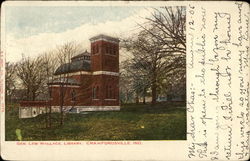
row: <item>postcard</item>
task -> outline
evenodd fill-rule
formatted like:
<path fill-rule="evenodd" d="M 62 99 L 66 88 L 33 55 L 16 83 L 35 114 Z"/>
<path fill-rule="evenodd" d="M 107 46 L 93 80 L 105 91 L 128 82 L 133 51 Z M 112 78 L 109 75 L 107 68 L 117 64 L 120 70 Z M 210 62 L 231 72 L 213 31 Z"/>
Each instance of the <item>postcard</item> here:
<path fill-rule="evenodd" d="M 2 4 L 1 13 L 0 101 L 1 157 L 5 160 L 249 160 L 250 125 L 249 120 L 249 84 L 250 80 L 249 55 L 249 5 L 245 2 L 219 1 L 202 2 L 198 1 L 55 1 L 6 1 Z"/>

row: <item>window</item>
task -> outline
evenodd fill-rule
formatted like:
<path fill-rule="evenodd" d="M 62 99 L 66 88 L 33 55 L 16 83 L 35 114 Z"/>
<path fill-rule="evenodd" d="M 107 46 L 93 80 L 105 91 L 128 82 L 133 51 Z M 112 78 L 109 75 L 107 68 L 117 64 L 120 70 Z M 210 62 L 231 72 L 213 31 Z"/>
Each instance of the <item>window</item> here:
<path fill-rule="evenodd" d="M 113 95 L 112 96 L 113 99 L 115 99 L 115 89 L 113 85 L 112 91 Z"/>
<path fill-rule="evenodd" d="M 108 52 L 106 53 L 110 54 L 110 44 L 108 44 L 107 49 L 108 47 Z"/>
<path fill-rule="evenodd" d="M 114 46 L 114 55 L 116 55 L 118 50 L 118 48 L 115 44 Z"/>
<path fill-rule="evenodd" d="M 93 48 L 92 53 L 95 54 L 95 45 L 93 45 Z"/>
<path fill-rule="evenodd" d="M 97 98 L 96 97 L 96 89 L 97 88 L 93 87 L 92 96 L 93 99 Z"/>
<path fill-rule="evenodd" d="M 99 44 L 97 44 L 96 47 L 96 53 L 99 53 Z"/>
<path fill-rule="evenodd" d="M 99 93 L 99 87 L 97 85 L 96 90 L 96 99 L 100 98 L 98 97 Z"/>
<path fill-rule="evenodd" d="M 112 88 L 113 87 L 109 86 L 109 98 L 112 98 Z"/>
<path fill-rule="evenodd" d="M 98 87 L 93 87 L 92 96 L 93 99 L 98 99 L 99 87 L 97 86 Z"/>
<path fill-rule="evenodd" d="M 114 99 L 115 97 L 115 88 L 113 86 L 109 85 L 107 85 L 106 88 L 106 98 L 109 99 Z"/>
<path fill-rule="evenodd" d="M 71 95 L 71 99 L 72 101 L 76 101 L 76 94 L 75 90 L 72 90 Z"/>
<path fill-rule="evenodd" d="M 107 55 L 108 51 L 108 45 L 105 45 L 106 53 Z"/>
<path fill-rule="evenodd" d="M 114 44 L 106 44 L 104 47 L 105 52 L 106 54 L 115 55 L 117 54 L 117 49 L 118 49 L 116 45 Z"/>
<path fill-rule="evenodd" d="M 113 45 L 112 48 L 112 54 L 115 55 L 115 45 Z"/>
<path fill-rule="evenodd" d="M 106 98 L 108 98 L 109 93 L 108 86 L 107 84 L 106 89 Z"/>
<path fill-rule="evenodd" d="M 110 53 L 112 56 L 113 52 L 113 45 L 111 43 L 110 48 Z"/>

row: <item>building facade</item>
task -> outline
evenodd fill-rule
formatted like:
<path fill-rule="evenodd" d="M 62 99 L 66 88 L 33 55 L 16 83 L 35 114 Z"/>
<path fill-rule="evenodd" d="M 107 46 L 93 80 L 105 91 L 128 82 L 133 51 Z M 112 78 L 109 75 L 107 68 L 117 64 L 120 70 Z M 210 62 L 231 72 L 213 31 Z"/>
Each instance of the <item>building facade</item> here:
<path fill-rule="evenodd" d="M 45 104 L 53 109 L 58 109 L 62 106 L 64 111 L 69 111 L 73 109 L 78 112 L 85 111 L 97 111 L 120 110 L 119 91 L 119 39 L 104 35 L 98 35 L 91 38 L 90 41 L 91 48 L 91 52 L 86 51 L 82 53 L 71 58 L 70 63 L 62 64 L 55 72 L 53 80 L 48 84 L 49 88 L 50 98 Z M 23 105 L 21 102 L 21 109 L 23 108 L 27 109 L 29 103 L 25 102 Z M 22 118 L 22 114 L 18 115 Z M 33 111 L 35 106 L 30 106 L 33 107 Z M 57 111 L 59 110 L 52 110 Z"/>

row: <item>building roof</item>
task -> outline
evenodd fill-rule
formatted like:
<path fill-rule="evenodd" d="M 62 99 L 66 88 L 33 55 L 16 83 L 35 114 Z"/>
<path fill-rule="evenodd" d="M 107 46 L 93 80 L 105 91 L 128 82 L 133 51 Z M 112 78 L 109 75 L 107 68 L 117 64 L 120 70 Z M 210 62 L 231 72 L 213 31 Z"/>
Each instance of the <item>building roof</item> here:
<path fill-rule="evenodd" d="M 81 59 L 85 60 L 83 59 L 88 60 L 90 60 L 90 54 L 86 49 L 85 52 L 84 52 L 73 57 L 70 59 L 73 61 Z"/>
<path fill-rule="evenodd" d="M 73 61 L 69 63 L 67 63 L 62 65 L 58 68 L 57 69 L 54 74 L 57 75 L 68 73 L 80 71 L 90 71 L 90 61 L 86 60 L 75 60 L 77 61 Z"/>
<path fill-rule="evenodd" d="M 91 38 L 90 39 L 91 43 L 92 42 L 99 40 L 105 40 L 117 43 L 119 43 L 119 39 L 117 38 L 112 37 L 102 34 L 95 36 Z"/>

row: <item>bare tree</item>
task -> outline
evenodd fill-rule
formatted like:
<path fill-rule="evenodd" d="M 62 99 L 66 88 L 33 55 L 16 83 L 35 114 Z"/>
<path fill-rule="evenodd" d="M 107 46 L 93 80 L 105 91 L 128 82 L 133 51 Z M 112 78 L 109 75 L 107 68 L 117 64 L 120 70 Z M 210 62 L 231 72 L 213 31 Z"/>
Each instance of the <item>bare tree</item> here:
<path fill-rule="evenodd" d="M 132 58 L 128 70 L 131 73 L 133 73 L 136 82 L 135 86 L 141 86 L 139 82 L 147 82 L 150 84 L 152 92 L 152 104 L 153 106 L 156 102 L 157 79 L 160 73 L 159 72 L 162 64 L 161 59 L 163 59 L 163 55 L 160 51 L 162 47 L 160 45 L 158 46 L 156 39 L 146 32 L 145 31 L 141 31 L 138 36 L 139 37 L 130 38 L 124 41 L 125 45 L 124 46 L 127 50 L 133 54 L 133 58 Z M 143 77 L 145 80 L 140 81 Z"/>
<path fill-rule="evenodd" d="M 138 103 L 139 103 L 139 98 L 143 97 L 143 102 L 145 105 L 145 99 L 147 91 L 150 86 L 150 81 L 148 81 L 148 75 L 146 75 L 144 74 L 148 71 L 143 71 L 143 69 L 139 70 L 136 63 L 134 59 L 130 60 L 126 60 L 122 62 L 122 70 L 120 87 L 121 85 L 125 86 L 120 90 L 127 94 L 127 99 L 125 100 L 128 100 L 128 94 L 132 95 L 131 94 L 131 92 L 135 94 L 135 102 Z M 125 84 L 122 84 L 123 83 Z"/>
<path fill-rule="evenodd" d="M 50 52 L 46 52 L 42 55 L 43 63 L 44 61 L 43 66 L 45 72 L 46 82 L 45 84 L 46 86 L 53 81 L 54 77 L 54 73 L 56 69 L 58 62 L 55 55 L 55 51 L 48 51 Z M 44 93 L 47 97 L 46 98 L 48 105 L 47 103 L 46 110 L 46 128 L 52 126 L 51 117 L 52 108 L 51 105 L 51 100 L 52 88 L 51 88 L 47 87 L 49 88 L 44 88 Z"/>
<path fill-rule="evenodd" d="M 161 51 L 167 53 L 167 63 L 171 65 L 166 65 L 166 69 L 162 68 L 167 72 L 164 72 L 159 80 L 165 80 L 159 85 L 162 85 L 162 89 L 167 89 L 168 93 L 177 93 L 181 94 L 185 93 L 186 79 L 186 28 L 186 7 L 162 7 L 158 9 L 154 9 L 154 12 L 151 17 L 147 18 L 149 24 L 155 27 L 159 32 L 153 32 L 149 30 L 142 26 L 143 30 L 144 29 L 155 38 L 156 38 L 159 44 L 163 47 Z"/>
<path fill-rule="evenodd" d="M 146 18 L 149 22 L 145 25 L 140 25 L 142 28 L 158 40 L 159 45 L 163 45 L 163 49 L 161 52 L 175 53 L 186 54 L 186 8 L 181 6 L 179 7 L 169 7 L 165 6 L 158 9 L 154 7 L 154 11 L 155 12 L 151 13 L 151 17 Z M 154 26 L 157 31 L 157 32 L 150 30 L 150 27 L 148 29 L 147 25 L 150 25 L 148 26 Z"/>
<path fill-rule="evenodd" d="M 176 77 L 169 77 L 171 76 L 175 76 L 181 73 L 185 75 L 186 47 L 186 38 L 185 25 L 186 27 L 185 8 L 183 7 L 162 7 L 158 9 L 156 7 L 150 17 L 146 18 L 148 20 L 147 23 L 142 24 L 138 24 L 142 29 L 137 36 L 124 40 L 124 46 L 127 50 L 133 54 L 133 58 L 132 58 L 130 63 L 134 73 L 137 72 L 136 76 L 140 75 L 140 77 L 145 76 L 150 84 L 152 99 L 152 105 L 156 104 L 157 93 L 160 93 L 160 91 L 170 85 Z"/>
<path fill-rule="evenodd" d="M 133 92 L 134 94 L 132 86 L 132 81 L 129 76 L 128 76 L 126 72 L 120 72 L 119 86 L 120 90 L 119 89 L 120 95 L 119 93 L 120 99 L 120 101 L 123 105 L 123 103 L 127 103 L 130 102 Z"/>
<path fill-rule="evenodd" d="M 169 98 L 167 99 L 171 99 L 172 96 L 181 96 L 185 101 L 186 85 L 186 71 L 185 69 L 178 68 L 174 69 L 171 72 L 163 74 L 161 79 L 162 79 L 161 83 L 159 87 L 159 94 L 163 96 L 168 96 Z"/>
<path fill-rule="evenodd" d="M 44 74 L 43 68 L 43 63 L 44 63 L 41 56 L 36 58 L 32 59 L 29 57 L 24 57 L 24 55 L 22 59 L 19 63 L 18 61 L 16 69 L 17 71 L 17 76 L 20 80 L 21 82 L 22 88 L 26 89 L 26 99 L 29 100 L 35 100 L 37 96 L 41 93 L 41 89 L 42 89 L 44 84 L 43 84 L 46 78 Z"/>
<path fill-rule="evenodd" d="M 58 46 L 57 53 L 57 58 L 60 66 L 71 62 L 71 58 L 78 52 L 79 46 L 74 42 L 68 42 L 70 43 L 65 43 L 65 44 L 59 47 Z M 69 77 L 69 73 L 67 72 L 68 73 L 60 74 L 60 80 L 62 80 L 62 83 L 60 83 L 60 115 L 61 113 L 60 121 L 60 125 L 63 125 L 64 121 L 64 111 L 63 109 L 65 96 L 67 88 Z M 69 65 L 65 66 L 69 69 L 66 69 L 69 71 L 70 66 Z"/>
<path fill-rule="evenodd" d="M 5 89 L 6 103 L 11 103 L 12 99 L 11 97 L 13 94 L 16 88 L 16 64 L 14 63 L 7 62 L 5 68 Z"/>

